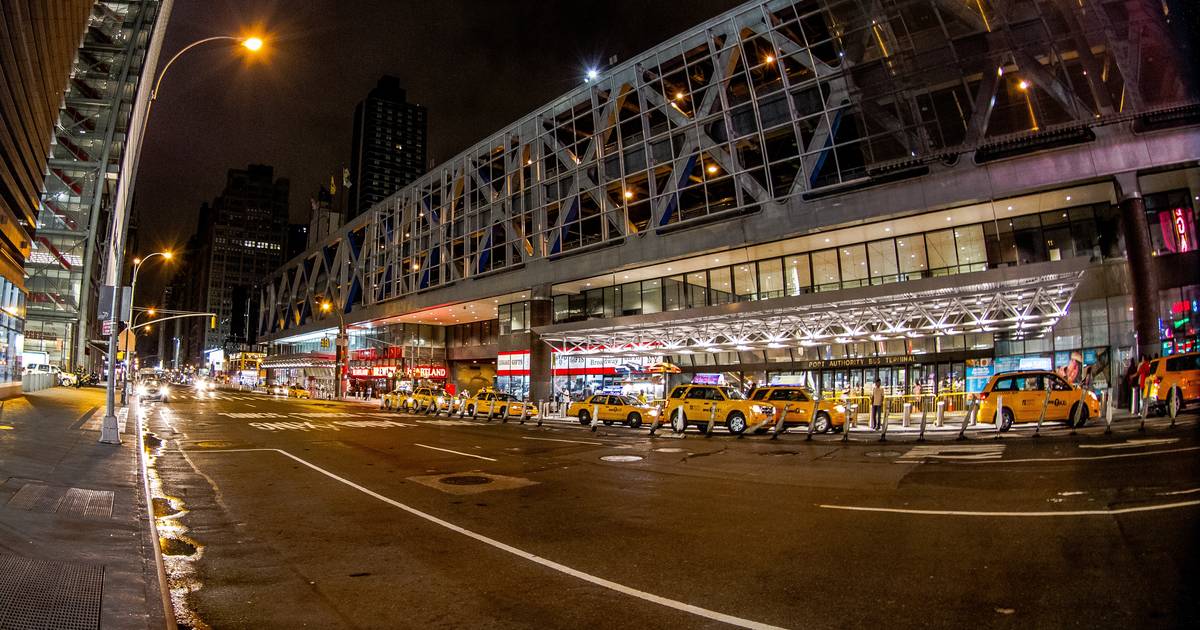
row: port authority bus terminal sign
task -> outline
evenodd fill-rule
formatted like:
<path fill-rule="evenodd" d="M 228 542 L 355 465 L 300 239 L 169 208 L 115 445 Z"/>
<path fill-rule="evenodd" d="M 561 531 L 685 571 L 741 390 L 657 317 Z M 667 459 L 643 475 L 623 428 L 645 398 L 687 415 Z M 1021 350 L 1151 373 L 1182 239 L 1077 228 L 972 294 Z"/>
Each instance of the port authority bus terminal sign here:
<path fill-rule="evenodd" d="M 814 360 L 798 361 L 798 369 L 806 370 L 836 368 L 850 368 L 888 366 L 916 363 L 916 359 L 911 355 L 895 355 L 893 356 L 865 357 L 846 358 L 842 359 Z"/>

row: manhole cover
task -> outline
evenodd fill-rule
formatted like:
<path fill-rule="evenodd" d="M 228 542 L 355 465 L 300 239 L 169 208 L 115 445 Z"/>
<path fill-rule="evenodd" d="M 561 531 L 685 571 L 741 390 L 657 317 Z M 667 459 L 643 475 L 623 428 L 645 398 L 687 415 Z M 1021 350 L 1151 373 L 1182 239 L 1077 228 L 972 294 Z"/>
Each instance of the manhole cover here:
<path fill-rule="evenodd" d="M 442 484 L 456 485 L 460 486 L 481 485 L 491 483 L 492 479 L 484 476 L 474 475 L 461 475 L 457 476 L 445 477 L 439 480 Z"/>
<path fill-rule="evenodd" d="M 892 451 L 875 451 L 867 452 L 866 456 L 870 457 L 885 458 L 892 458 L 900 456 L 902 453 L 898 451 Z"/>
<path fill-rule="evenodd" d="M 607 456 L 602 456 L 600 459 L 604 461 L 613 462 L 619 462 L 623 463 L 639 461 L 643 459 L 642 457 L 633 455 L 609 455 Z"/>

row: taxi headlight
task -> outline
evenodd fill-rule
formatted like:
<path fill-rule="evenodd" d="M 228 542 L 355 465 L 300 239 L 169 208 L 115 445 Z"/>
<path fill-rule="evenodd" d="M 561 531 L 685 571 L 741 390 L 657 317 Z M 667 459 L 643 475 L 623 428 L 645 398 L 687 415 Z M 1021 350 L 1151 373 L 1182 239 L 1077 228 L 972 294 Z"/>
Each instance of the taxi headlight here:
<path fill-rule="evenodd" d="M 846 411 L 846 406 L 842 404 L 835 405 L 835 410 L 839 413 L 845 413 Z"/>
<path fill-rule="evenodd" d="M 657 407 L 653 407 L 648 410 L 648 415 L 652 416 L 656 416 L 660 415 L 660 411 Z"/>
<path fill-rule="evenodd" d="M 170 391 L 168 386 L 164 385 L 163 385 L 160 390 L 161 395 L 165 396 L 169 394 Z"/>
<path fill-rule="evenodd" d="M 147 389 L 145 385 L 138 385 L 136 389 L 137 394 L 140 395 L 144 395 L 147 393 Z"/>

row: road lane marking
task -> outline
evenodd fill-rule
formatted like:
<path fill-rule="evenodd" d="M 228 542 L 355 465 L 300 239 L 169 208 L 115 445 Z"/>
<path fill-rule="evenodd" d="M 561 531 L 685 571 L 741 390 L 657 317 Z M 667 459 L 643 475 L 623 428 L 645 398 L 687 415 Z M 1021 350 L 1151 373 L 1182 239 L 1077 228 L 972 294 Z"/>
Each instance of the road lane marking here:
<path fill-rule="evenodd" d="M 1148 446 L 1173 444 L 1179 441 L 1178 438 L 1163 438 L 1161 439 L 1133 439 L 1118 443 L 1106 444 L 1080 444 L 1078 448 L 1093 449 L 1123 449 L 1136 448 Z"/>
<path fill-rule="evenodd" d="M 493 458 L 471 454 L 422 444 L 414 443 L 415 446 L 459 455 L 489 461 L 496 462 L 497 460 Z"/>
<path fill-rule="evenodd" d="M 531 553 L 467 529 L 392 499 L 346 479 L 281 449 L 263 448 L 206 450 L 188 450 L 193 454 L 205 454 L 251 452 L 276 452 L 378 500 L 432 523 L 516 556 L 570 576 L 613 591 L 687 613 L 735 626 L 757 630 L 783 630 L 783 628 L 719 612 L 638 590 L 610 580 L 593 575 Z"/>
<path fill-rule="evenodd" d="M 590 445 L 605 445 L 605 443 L 597 442 L 549 438 L 543 438 L 523 436 L 523 438 L 521 439 L 532 440 L 559 442 Z"/>
<path fill-rule="evenodd" d="M 1101 510 L 1055 511 L 1027 512 L 995 511 L 928 510 L 841 505 L 819 504 L 819 508 L 840 510 L 927 515 L 999 517 L 1052 517 L 1075 516 L 1107 516 L 1150 511 L 1173 509 L 1200 505 L 1200 500 L 1187 501 L 1147 506 Z"/>
<path fill-rule="evenodd" d="M 965 461 L 958 463 L 969 464 L 1018 463 L 1041 462 L 1059 462 L 1084 461 L 1138 457 L 1196 451 L 1200 450 L 1200 446 L 1188 447 L 1141 452 L 1111 454 L 1094 456 L 1082 456 L 1055 458 L 1032 458 L 1000 460 Z"/>
<path fill-rule="evenodd" d="M 1193 488 L 1184 490 L 1174 491 L 1155 493 L 1159 496 L 1165 496 L 1176 495 L 1189 494 L 1193 493 L 1200 492 L 1200 488 Z"/>
<path fill-rule="evenodd" d="M 962 445 L 927 445 L 915 446 L 894 461 L 894 463 L 918 463 L 926 459 L 969 460 L 977 460 L 1000 459 L 1006 446 L 1002 444 L 964 444 Z"/>

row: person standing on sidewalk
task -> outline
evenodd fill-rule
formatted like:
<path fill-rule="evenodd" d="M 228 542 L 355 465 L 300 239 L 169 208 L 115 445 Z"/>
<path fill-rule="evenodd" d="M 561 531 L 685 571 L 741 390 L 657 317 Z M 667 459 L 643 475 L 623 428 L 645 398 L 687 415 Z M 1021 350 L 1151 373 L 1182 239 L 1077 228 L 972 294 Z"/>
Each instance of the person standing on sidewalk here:
<path fill-rule="evenodd" d="M 881 427 L 882 409 L 884 401 L 884 391 L 881 385 L 881 380 L 875 379 L 871 395 L 871 428 L 876 431 Z"/>
<path fill-rule="evenodd" d="M 1143 356 L 1138 366 L 1137 375 L 1137 398 L 1139 410 L 1146 394 L 1146 382 L 1150 372 L 1150 362 Z"/>

